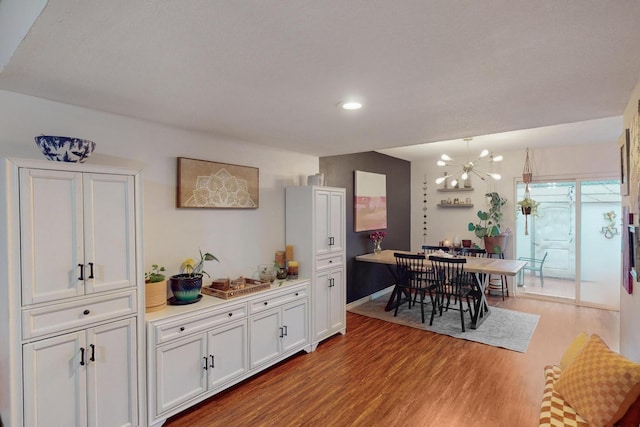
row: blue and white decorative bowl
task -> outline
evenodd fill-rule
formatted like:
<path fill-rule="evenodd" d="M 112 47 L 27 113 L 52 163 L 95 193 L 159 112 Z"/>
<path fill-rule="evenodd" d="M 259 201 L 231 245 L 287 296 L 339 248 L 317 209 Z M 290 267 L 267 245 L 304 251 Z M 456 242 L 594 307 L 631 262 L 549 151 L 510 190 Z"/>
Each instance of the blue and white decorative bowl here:
<path fill-rule="evenodd" d="M 95 142 L 83 139 L 60 136 L 52 136 L 43 135 L 35 137 L 35 142 L 46 158 L 52 161 L 71 162 L 85 162 L 94 150 L 96 145 Z"/>

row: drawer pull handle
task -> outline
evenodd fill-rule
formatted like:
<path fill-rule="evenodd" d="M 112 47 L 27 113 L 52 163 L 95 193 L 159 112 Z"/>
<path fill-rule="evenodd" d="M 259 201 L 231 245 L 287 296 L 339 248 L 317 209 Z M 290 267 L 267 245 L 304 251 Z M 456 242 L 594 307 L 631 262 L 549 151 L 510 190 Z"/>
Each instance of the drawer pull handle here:
<path fill-rule="evenodd" d="M 179 329 L 182 333 L 185 329 L 184 325 L 183 327 L 180 327 Z"/>
<path fill-rule="evenodd" d="M 80 365 L 83 366 L 85 365 L 84 356 L 85 349 L 82 347 L 80 348 L 81 356 Z"/>
<path fill-rule="evenodd" d="M 286 336 L 288 335 L 288 328 L 286 325 L 284 326 L 283 327 L 284 332 L 283 335 Z"/>
<path fill-rule="evenodd" d="M 80 274 L 78 278 L 78 280 L 84 280 L 84 265 L 82 264 L 78 264 L 78 266 L 80 269 Z"/>
<path fill-rule="evenodd" d="M 279 327 L 280 331 L 280 333 L 279 337 L 282 338 L 284 337 L 284 329 L 283 327 Z"/>
<path fill-rule="evenodd" d="M 91 349 L 91 355 L 89 360 L 93 362 L 95 361 L 95 345 L 93 344 L 90 345 Z"/>
<path fill-rule="evenodd" d="M 215 368 L 214 357 L 214 355 L 210 355 L 211 362 L 210 366 L 211 368 Z"/>
<path fill-rule="evenodd" d="M 88 264 L 90 268 L 90 273 L 88 277 L 90 279 L 94 279 L 94 264 L 93 262 L 89 262 Z"/>
<path fill-rule="evenodd" d="M 207 362 L 208 362 L 206 355 L 204 358 L 203 356 L 204 362 L 204 370 L 208 370 L 208 366 Z"/>
<path fill-rule="evenodd" d="M 265 306 L 269 304 L 268 303 L 266 300 L 264 303 Z"/>
<path fill-rule="evenodd" d="M 84 316 L 85 315 L 89 315 L 90 314 L 90 310 L 86 309 L 83 311 Z"/>

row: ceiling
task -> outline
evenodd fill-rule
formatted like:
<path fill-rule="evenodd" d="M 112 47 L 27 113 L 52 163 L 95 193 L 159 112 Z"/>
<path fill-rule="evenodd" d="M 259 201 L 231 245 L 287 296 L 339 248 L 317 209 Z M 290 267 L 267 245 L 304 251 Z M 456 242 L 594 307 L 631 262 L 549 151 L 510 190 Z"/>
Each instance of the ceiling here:
<path fill-rule="evenodd" d="M 569 133 L 572 129 L 591 136 L 590 125 L 607 141 L 616 140 L 621 130 L 621 116 L 640 74 L 640 1 L 558 0 L 322 0 L 112 0 L 108 1 L 88 0 L 0 0 L 0 24 L 23 18 L 23 29 L 4 26 L 17 41 L 14 46 L 0 45 L 0 89 L 152 121 L 227 138 L 323 156 L 376 150 L 535 128 L 547 133 L 545 143 L 583 143 L 582 136 Z M 359 111 L 342 111 L 337 104 L 354 97 L 365 104 Z M 409 159 L 423 154 L 415 149 L 384 152 Z M 506 144 L 521 144 L 518 133 L 508 133 Z M 40 1 L 42 12 L 25 9 Z M 586 126 L 555 126 L 580 121 Z M 548 136 L 559 130 L 561 139 Z"/>

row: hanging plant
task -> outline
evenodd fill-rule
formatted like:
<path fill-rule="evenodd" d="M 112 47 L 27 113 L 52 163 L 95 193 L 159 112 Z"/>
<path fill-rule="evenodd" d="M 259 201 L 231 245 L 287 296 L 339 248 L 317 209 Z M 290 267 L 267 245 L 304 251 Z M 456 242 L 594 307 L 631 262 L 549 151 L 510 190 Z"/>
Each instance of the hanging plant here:
<path fill-rule="evenodd" d="M 528 216 L 531 215 L 537 216 L 538 212 L 537 210 L 540 203 L 529 197 L 525 197 L 524 199 L 517 202 L 518 207 L 520 212 L 525 216 L 525 235 L 528 235 Z"/>

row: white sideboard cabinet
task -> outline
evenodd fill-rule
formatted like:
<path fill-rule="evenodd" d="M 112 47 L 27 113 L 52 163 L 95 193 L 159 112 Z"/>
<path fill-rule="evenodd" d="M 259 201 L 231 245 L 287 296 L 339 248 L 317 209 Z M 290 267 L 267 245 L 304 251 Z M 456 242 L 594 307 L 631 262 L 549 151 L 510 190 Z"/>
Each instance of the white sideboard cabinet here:
<path fill-rule="evenodd" d="M 312 322 L 312 349 L 315 349 L 318 343 L 329 336 L 346 332 L 346 283 L 345 264 L 346 254 L 345 189 L 341 188 L 313 186 L 301 186 L 286 188 L 286 244 L 294 246 L 294 256 L 299 263 L 299 274 L 312 278 L 311 318 Z"/>
<path fill-rule="evenodd" d="M 7 426 L 83 425 L 94 426 L 142 426 L 146 425 L 144 350 L 144 304 L 141 244 L 141 176 L 139 172 L 113 167 L 21 159 L 1 159 L 0 164 L 5 181 L 0 190 L 4 206 L 0 210 L 0 270 L 6 286 L 0 287 L 0 310 L 9 320 L 0 324 L 0 379 L 0 412 Z"/>
<path fill-rule="evenodd" d="M 170 417 L 300 351 L 310 352 L 309 281 L 301 279 L 296 281 L 274 282 L 270 289 L 227 300 L 206 295 L 197 303 L 179 306 L 168 306 L 162 310 L 147 314 L 147 346 L 149 381 L 148 419 L 151 426 L 160 426 Z"/>

